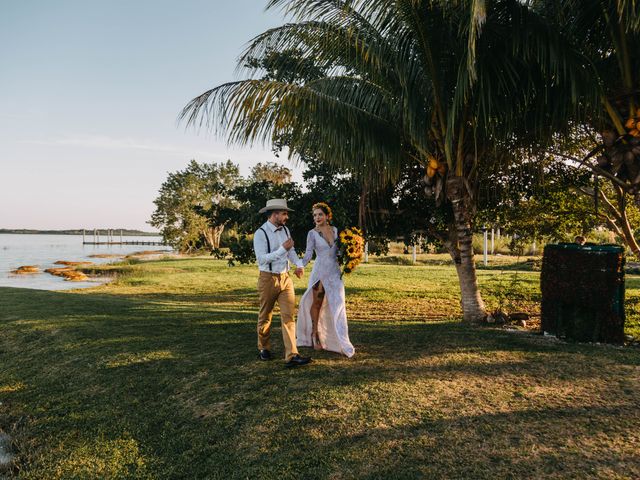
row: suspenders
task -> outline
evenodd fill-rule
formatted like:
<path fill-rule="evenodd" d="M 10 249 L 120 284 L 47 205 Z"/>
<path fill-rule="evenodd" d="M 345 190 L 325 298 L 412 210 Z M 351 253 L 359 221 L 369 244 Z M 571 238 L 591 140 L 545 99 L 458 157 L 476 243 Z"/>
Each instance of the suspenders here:
<path fill-rule="evenodd" d="M 268 252 L 269 253 L 271 253 L 271 247 L 269 238 L 267 233 L 265 229 L 261 227 L 260 226 L 259 230 L 262 230 L 265 236 L 267 242 Z M 288 239 L 290 237 L 290 233 L 287 227 L 285 226 L 282 227 L 287 235 Z M 269 265 L 269 271 L 272 272 L 272 262 L 270 262 Z"/>
<path fill-rule="evenodd" d="M 265 236 L 267 243 L 268 249 L 268 253 L 271 253 L 271 249 L 270 242 L 267 232 L 263 229 L 265 228 L 260 227 L 259 230 L 262 230 Z M 272 262 L 270 262 L 269 265 L 269 271 L 272 272 Z"/>

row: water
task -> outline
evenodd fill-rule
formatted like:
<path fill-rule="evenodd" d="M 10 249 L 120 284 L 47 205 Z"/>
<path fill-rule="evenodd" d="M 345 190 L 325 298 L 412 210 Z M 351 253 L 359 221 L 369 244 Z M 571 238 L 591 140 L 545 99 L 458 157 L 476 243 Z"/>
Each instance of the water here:
<path fill-rule="evenodd" d="M 10 287 L 52 290 L 60 290 L 89 287 L 104 283 L 105 279 L 93 279 L 89 281 L 77 282 L 66 281 L 62 278 L 44 272 L 45 268 L 64 267 L 64 265 L 55 265 L 55 261 L 90 261 L 96 264 L 102 264 L 116 261 L 120 258 L 93 258 L 89 256 L 97 254 L 125 255 L 144 250 L 170 250 L 168 246 L 134 245 L 82 245 L 82 235 L 50 235 L 28 234 L 0 234 L 0 287 Z M 42 273 L 18 275 L 9 273 L 17 268 L 26 265 L 34 265 L 39 267 Z M 142 237 L 126 236 L 122 241 L 160 241 L 161 237 Z M 93 237 L 87 236 L 87 241 L 93 241 Z M 113 239 L 119 242 L 119 235 Z M 102 236 L 100 240 L 105 241 L 106 237 Z"/>

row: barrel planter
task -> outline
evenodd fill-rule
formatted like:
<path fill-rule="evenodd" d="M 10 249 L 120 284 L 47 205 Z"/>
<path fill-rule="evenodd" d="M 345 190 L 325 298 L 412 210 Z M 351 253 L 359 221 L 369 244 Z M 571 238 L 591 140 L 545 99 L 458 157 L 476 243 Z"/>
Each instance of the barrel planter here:
<path fill-rule="evenodd" d="M 624 275 L 624 249 L 617 245 L 581 245 L 568 243 L 548 244 L 544 250 L 541 275 L 542 313 L 541 326 L 542 330 L 568 340 L 620 344 L 624 343 L 624 324 L 625 320 L 624 305 L 625 290 Z"/>

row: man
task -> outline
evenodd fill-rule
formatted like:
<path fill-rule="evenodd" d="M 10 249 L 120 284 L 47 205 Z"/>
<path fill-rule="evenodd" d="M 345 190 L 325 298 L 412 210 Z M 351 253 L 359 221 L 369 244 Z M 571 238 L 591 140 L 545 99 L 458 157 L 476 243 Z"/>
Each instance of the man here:
<path fill-rule="evenodd" d="M 312 359 L 298 355 L 296 340 L 296 330 L 294 318 L 295 296 L 293 284 L 289 274 L 289 260 L 297 266 L 295 273 L 299 279 L 303 273 L 302 263 L 293 249 L 294 243 L 286 226 L 290 210 L 285 199 L 270 199 L 265 206 L 258 213 L 268 213 L 268 219 L 254 234 L 254 249 L 259 268 L 258 290 L 260 301 L 260 308 L 257 327 L 258 339 L 259 359 L 264 361 L 272 359 L 270 339 L 272 312 L 277 300 L 281 313 L 282 331 L 285 349 L 285 367 L 294 367 L 308 364 Z"/>

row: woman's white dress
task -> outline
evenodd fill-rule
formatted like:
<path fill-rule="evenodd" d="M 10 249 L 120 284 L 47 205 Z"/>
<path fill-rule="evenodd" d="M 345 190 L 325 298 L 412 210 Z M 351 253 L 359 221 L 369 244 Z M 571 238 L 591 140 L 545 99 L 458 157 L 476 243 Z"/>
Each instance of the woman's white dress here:
<path fill-rule="evenodd" d="M 307 237 L 306 252 L 302 263 L 306 266 L 310 261 L 315 250 L 316 259 L 312 269 L 307 288 L 300 301 L 297 320 L 297 346 L 312 346 L 312 321 L 310 312 L 313 300 L 313 288 L 318 282 L 322 283 L 325 293 L 319 317 L 318 329 L 321 345 L 327 350 L 341 353 L 349 357 L 354 356 L 355 350 L 349 339 L 345 303 L 345 293 L 344 284 L 340 276 L 340 267 L 337 260 L 337 229 L 332 226 L 334 235 L 332 246 L 314 229 L 310 230 Z"/>

